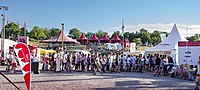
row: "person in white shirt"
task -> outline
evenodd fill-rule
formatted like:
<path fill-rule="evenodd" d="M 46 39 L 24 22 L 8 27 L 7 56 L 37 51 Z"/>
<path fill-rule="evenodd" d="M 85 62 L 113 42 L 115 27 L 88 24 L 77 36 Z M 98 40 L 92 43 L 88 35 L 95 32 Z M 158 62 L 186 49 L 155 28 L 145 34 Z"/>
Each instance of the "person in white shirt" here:
<path fill-rule="evenodd" d="M 126 69 L 126 56 L 125 53 L 122 59 L 122 61 L 123 71 L 127 70 Z"/>
<path fill-rule="evenodd" d="M 15 54 L 13 52 L 12 57 L 12 69 L 11 67 L 12 73 L 16 73 L 17 61 L 16 60 L 17 58 Z"/>
<path fill-rule="evenodd" d="M 126 64 L 127 70 L 128 71 L 130 71 L 130 64 L 131 58 L 130 60 L 130 55 L 128 55 L 126 62 L 127 66 Z"/>
<path fill-rule="evenodd" d="M 12 54 L 13 53 L 9 52 L 6 57 L 6 60 L 7 66 L 6 70 L 10 71 L 10 67 L 12 63 L 11 64 L 12 60 Z"/>
<path fill-rule="evenodd" d="M 61 62 L 60 61 L 60 54 L 59 53 L 55 53 L 54 55 L 54 59 L 56 62 L 56 72 L 60 72 L 60 68 L 61 70 L 60 66 Z"/>
<path fill-rule="evenodd" d="M 101 74 L 101 76 L 103 72 L 102 72 L 100 68 L 101 66 L 100 62 L 100 58 L 96 55 L 95 56 L 94 67 L 93 71 L 94 69 L 94 74 L 92 75 L 96 75 L 96 71 L 99 71 Z"/>
<path fill-rule="evenodd" d="M 102 66 L 102 70 L 105 74 L 106 68 L 107 57 L 105 55 L 100 59 L 101 61 Z"/>
<path fill-rule="evenodd" d="M 81 52 L 80 52 L 76 54 L 76 58 L 75 65 L 76 63 L 75 69 L 76 71 L 80 71 L 81 69 L 80 70 L 81 64 L 81 58 L 82 60 Z"/>
<path fill-rule="evenodd" d="M 113 58 L 112 67 L 112 71 L 117 71 L 115 70 L 116 68 L 116 61 L 117 57 L 116 53 L 114 53 Z"/>
<path fill-rule="evenodd" d="M 109 62 L 109 72 L 111 72 L 112 68 L 113 56 L 111 52 L 110 56 L 108 64 Z"/>
<path fill-rule="evenodd" d="M 68 71 L 67 70 L 67 64 L 68 66 L 67 61 L 68 57 L 67 52 L 64 54 L 63 63 L 64 67 L 63 65 L 64 70 Z"/>
<path fill-rule="evenodd" d="M 64 52 L 61 48 L 60 53 L 60 59 L 61 63 L 62 67 L 61 65 L 62 71 L 63 71 L 65 67 L 65 63 L 63 62 L 64 56 Z"/>

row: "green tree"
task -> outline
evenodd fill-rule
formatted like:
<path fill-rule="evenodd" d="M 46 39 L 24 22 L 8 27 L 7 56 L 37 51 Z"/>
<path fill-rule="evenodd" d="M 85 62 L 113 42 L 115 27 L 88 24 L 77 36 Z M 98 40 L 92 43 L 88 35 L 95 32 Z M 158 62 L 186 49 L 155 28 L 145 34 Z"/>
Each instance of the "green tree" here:
<path fill-rule="evenodd" d="M 137 45 L 143 44 L 142 43 L 142 42 L 140 38 L 135 38 L 134 40 L 136 44 Z"/>
<path fill-rule="evenodd" d="M 133 42 L 135 37 L 135 36 L 134 32 L 130 33 L 129 34 L 129 42 Z"/>
<path fill-rule="evenodd" d="M 156 30 L 151 34 L 151 39 L 149 40 L 152 45 L 156 45 L 160 43 L 161 41 L 160 32 Z"/>
<path fill-rule="evenodd" d="M 105 33 L 107 36 L 108 33 L 101 30 L 100 30 L 96 32 L 96 35 L 99 39 L 103 37 Z"/>
<path fill-rule="evenodd" d="M 129 37 L 130 33 L 129 32 L 125 32 L 124 35 L 124 39 L 127 38 L 129 39 L 130 36 Z M 129 40 L 129 41 L 130 41 L 131 40 Z"/>
<path fill-rule="evenodd" d="M 69 32 L 69 36 L 70 36 L 74 39 L 76 39 L 80 37 L 82 33 L 81 33 L 79 29 L 75 28 L 71 29 Z"/>
<path fill-rule="evenodd" d="M 19 27 L 18 24 L 17 24 L 13 22 L 10 23 L 5 26 L 5 38 L 9 38 L 13 40 L 17 40 L 17 38 L 20 34 L 22 31 Z"/>
<path fill-rule="evenodd" d="M 29 34 L 30 38 L 33 38 L 38 40 L 47 38 L 46 37 L 46 36 L 42 29 L 40 27 L 36 26 L 34 26 L 34 27 L 30 32 L 30 36 Z"/>
<path fill-rule="evenodd" d="M 24 30 L 25 32 L 24 27 L 23 27 L 19 29 L 21 29 L 21 31 L 20 36 L 24 36 Z M 26 36 L 28 36 L 27 33 L 28 35 L 28 30 L 26 28 Z"/>
<path fill-rule="evenodd" d="M 60 29 L 55 28 L 51 28 L 50 31 L 50 38 L 55 36 L 56 34 L 57 36 L 60 31 Z"/>
<path fill-rule="evenodd" d="M 51 36 L 51 30 L 50 30 L 47 28 L 43 28 L 43 33 L 44 33 L 46 37 L 43 39 L 49 39 L 54 36 Z"/>
<path fill-rule="evenodd" d="M 92 37 L 93 33 L 91 32 L 87 32 L 85 35 L 88 39 Z"/>
<path fill-rule="evenodd" d="M 200 39 L 199 35 L 200 36 L 199 34 L 195 34 L 194 36 L 187 37 L 187 40 L 190 41 L 200 41 L 199 39 Z"/>
<path fill-rule="evenodd" d="M 151 34 L 148 32 L 149 31 L 143 28 L 141 29 L 140 30 L 140 36 L 142 44 L 144 44 L 148 42 L 149 43 L 150 38 Z"/>

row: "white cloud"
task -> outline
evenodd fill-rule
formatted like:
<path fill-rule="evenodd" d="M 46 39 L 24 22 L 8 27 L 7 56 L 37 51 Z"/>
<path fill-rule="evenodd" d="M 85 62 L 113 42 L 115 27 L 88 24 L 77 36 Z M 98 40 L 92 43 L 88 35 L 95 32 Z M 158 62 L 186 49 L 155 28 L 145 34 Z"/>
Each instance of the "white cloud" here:
<path fill-rule="evenodd" d="M 175 23 L 162 24 L 164 23 L 158 23 L 154 24 L 145 24 L 129 25 L 125 25 L 125 32 L 134 32 L 138 31 L 143 28 L 147 29 L 148 30 L 150 31 L 148 32 L 153 32 L 155 30 L 161 31 L 165 31 L 169 33 L 171 31 L 174 24 Z M 191 36 L 197 33 L 199 33 L 200 29 L 200 25 L 196 24 L 197 25 L 192 24 L 194 25 L 188 25 L 188 36 Z M 187 25 L 181 24 L 176 24 L 178 29 L 183 36 L 186 37 L 186 33 Z M 121 31 L 121 26 L 114 26 L 116 27 L 112 27 L 105 29 L 104 30 L 109 33 L 110 36 L 114 31 Z"/>

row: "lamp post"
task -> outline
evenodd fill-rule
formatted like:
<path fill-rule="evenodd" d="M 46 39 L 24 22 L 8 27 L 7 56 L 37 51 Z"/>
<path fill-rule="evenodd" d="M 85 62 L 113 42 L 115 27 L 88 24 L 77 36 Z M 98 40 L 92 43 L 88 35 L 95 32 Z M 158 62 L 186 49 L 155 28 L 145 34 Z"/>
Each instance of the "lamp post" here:
<path fill-rule="evenodd" d="M 0 10 L 3 10 L 3 14 L 0 15 L 3 17 L 2 21 L 2 25 L 1 38 L 1 50 L 4 57 L 4 46 L 5 32 L 5 19 L 6 21 L 5 17 L 6 19 L 5 14 L 5 10 L 8 10 L 8 7 L 6 6 L 0 6 Z"/>
<path fill-rule="evenodd" d="M 124 55 L 124 27 L 125 29 L 124 23 L 124 19 L 122 19 L 122 29 L 121 27 L 122 30 L 123 40 L 123 44 L 122 51 L 123 49 L 122 53 L 123 52 L 122 54 Z"/>
<path fill-rule="evenodd" d="M 186 41 L 186 52 L 185 50 L 186 58 L 186 68 L 188 71 L 188 41 Z M 186 39 L 188 36 L 188 25 L 186 28 Z"/>
<path fill-rule="evenodd" d="M 62 49 L 64 52 L 64 23 L 61 24 L 62 28 Z"/>

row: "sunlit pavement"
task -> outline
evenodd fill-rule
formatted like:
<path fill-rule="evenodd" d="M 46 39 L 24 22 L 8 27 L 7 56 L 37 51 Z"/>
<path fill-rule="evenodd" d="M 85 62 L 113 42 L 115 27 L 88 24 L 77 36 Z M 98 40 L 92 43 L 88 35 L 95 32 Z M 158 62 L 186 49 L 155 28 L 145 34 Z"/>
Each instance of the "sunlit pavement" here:
<path fill-rule="evenodd" d="M 168 76 L 153 77 L 153 73 L 146 72 L 142 74 L 133 72 L 112 73 L 105 73 L 101 76 L 99 72 L 95 77 L 92 72 L 82 72 L 68 73 L 63 71 L 59 73 L 55 73 L 51 71 L 41 71 L 41 73 L 39 74 L 32 74 L 32 90 L 75 90 L 98 89 L 102 90 L 107 89 L 119 89 L 117 90 L 125 89 L 129 89 L 127 90 L 134 89 L 154 89 L 158 90 L 165 89 L 163 90 L 174 89 L 194 89 L 195 83 L 194 85 L 194 81 L 184 80 L 176 78 L 172 78 Z M 9 72 L 5 72 L 5 70 L 1 70 L 4 68 L 0 67 L 1 71 L 3 71 L 7 77 L 23 90 L 26 89 L 22 74 L 19 70 L 18 70 L 17 74 L 13 74 Z M 0 90 L 14 90 L 15 88 L 6 80 L 1 76 L 0 77 Z"/>

